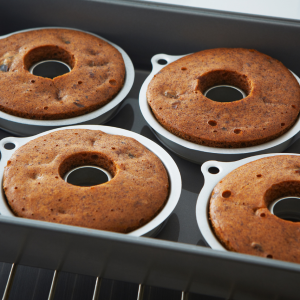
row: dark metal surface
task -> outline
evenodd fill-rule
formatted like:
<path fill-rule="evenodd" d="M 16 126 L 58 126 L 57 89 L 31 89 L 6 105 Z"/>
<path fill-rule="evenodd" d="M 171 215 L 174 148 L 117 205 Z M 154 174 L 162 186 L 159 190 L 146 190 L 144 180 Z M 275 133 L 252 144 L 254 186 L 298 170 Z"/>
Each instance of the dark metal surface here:
<path fill-rule="evenodd" d="M 281 61 L 294 72 L 300 74 L 300 66 L 298 62 L 298 51 L 300 47 L 300 41 L 297 37 L 300 29 L 299 21 L 226 12 L 222 12 L 192 7 L 184 7 L 155 3 L 150 3 L 137 1 L 111 0 L 30 0 L 26 1 L 18 0 L 2 1 L 0 5 L 2 13 L 0 20 L 0 35 L 23 29 L 44 26 L 64 26 L 78 28 L 96 33 L 112 41 L 120 46 L 128 53 L 136 67 L 151 70 L 150 58 L 157 53 L 165 53 L 173 55 L 181 55 L 205 49 L 220 47 L 241 47 L 255 49 L 267 54 Z"/>
<path fill-rule="evenodd" d="M 198 165 L 185 161 L 171 153 L 180 170 L 183 182 L 183 190 L 180 201 L 165 227 L 156 239 L 128 237 L 121 235 L 49 224 L 29 225 L 23 220 L 15 220 L 5 217 L 0 218 L 0 239 L 2 243 L 0 250 L 0 260 L 51 269 L 51 271 L 18 266 L 11 289 L 10 299 L 47 299 L 53 276 L 53 270 L 58 269 L 67 272 L 80 273 L 88 276 L 65 273 L 59 273 L 54 299 L 93 299 L 95 276 L 113 279 L 103 279 L 100 291 L 100 299 L 136 299 L 139 283 L 145 283 L 145 299 L 180 299 L 183 290 L 231 299 L 299 299 L 300 265 L 236 254 L 213 251 L 204 247 L 204 242 L 198 229 L 195 217 L 195 207 L 197 196 L 203 184 L 203 178 Z M 60 26 L 73 27 L 97 33 L 121 46 L 133 60 L 136 67 L 150 70 L 150 58 L 156 53 L 181 54 L 217 47 L 239 47 L 254 48 L 280 60 L 294 72 L 300 74 L 300 66 L 298 62 L 300 23 L 295 21 L 220 12 L 130 1 L 26 0 L 1 1 L 0 8 L 3 13 L 0 19 L 0 35 L 27 28 L 46 26 Z M 140 87 L 148 72 L 138 72 L 133 90 L 123 104 L 118 114 L 108 125 L 123 128 L 137 132 L 159 143 L 140 113 L 137 100 Z M 0 269 L 0 292 L 4 291 L 6 282 L 11 266 L 4 263 Z M 299 152 L 300 140 L 286 152 Z M 209 297 L 190 294 L 189 299 L 213 299 Z M 10 135 L 0 130 L 0 138 Z M 169 292 L 165 288 L 174 289 Z M 115 280 L 131 282 L 126 283 Z"/>
<path fill-rule="evenodd" d="M 127 237 L 123 235 L 79 228 L 41 222 L 43 228 L 28 226 L 25 219 L 0 218 L 0 239 L 4 242 L 0 250 L 0 257 L 9 262 L 16 262 L 21 264 L 90 275 L 92 279 L 81 275 L 61 273 L 58 277 L 57 287 L 54 299 L 79 299 L 78 278 L 82 278 L 84 287 L 82 293 L 93 296 L 95 276 L 131 282 L 133 285 L 128 285 L 123 282 L 119 283 L 121 287 L 108 291 L 103 285 L 99 295 L 109 293 L 112 299 L 118 299 L 120 289 L 125 289 L 127 293 L 137 295 L 138 283 L 144 283 L 157 298 L 165 293 L 173 294 L 162 299 L 177 299 L 177 293 L 180 297 L 182 290 L 231 299 L 270 299 L 280 295 L 285 299 L 297 299 L 298 283 L 300 279 L 300 265 L 292 264 L 233 253 L 213 251 L 203 247 L 204 243 L 196 223 L 195 214 L 196 199 L 203 184 L 203 178 L 200 171 L 200 166 L 186 161 L 170 153 L 180 169 L 183 182 L 183 191 L 178 205 L 164 228 L 156 239 Z M 137 72 L 136 82 L 130 94 L 121 107 L 116 117 L 107 124 L 137 132 L 159 143 L 140 113 L 137 98 L 140 86 L 148 72 Z M 38 275 L 38 271 L 21 267 L 21 271 L 17 271 L 11 294 L 18 299 L 19 295 L 24 293 L 23 288 L 29 285 L 28 298 L 34 288 L 40 289 L 34 278 Z M 49 292 L 53 271 L 48 271 L 39 280 L 49 282 L 45 294 Z M 174 290 L 167 292 L 157 292 L 153 286 L 158 286 Z M 292 146 L 291 152 L 299 147 L 299 143 Z M 0 137 L 10 135 L 1 130 Z M 115 280 L 111 285 L 116 286 Z"/>

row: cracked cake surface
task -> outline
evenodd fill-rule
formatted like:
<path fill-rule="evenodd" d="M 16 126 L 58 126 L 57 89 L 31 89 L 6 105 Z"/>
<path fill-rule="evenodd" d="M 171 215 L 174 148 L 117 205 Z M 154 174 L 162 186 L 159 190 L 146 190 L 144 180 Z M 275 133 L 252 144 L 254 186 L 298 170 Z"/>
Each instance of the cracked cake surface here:
<path fill-rule="evenodd" d="M 0 110 L 9 114 L 29 119 L 52 120 L 70 118 L 88 113 L 102 107 L 115 97 L 123 86 L 125 77 L 125 65 L 121 54 L 116 48 L 103 40 L 93 35 L 79 31 L 66 29 L 41 29 L 14 34 L 6 38 L 0 40 Z M 29 72 L 29 68 L 37 62 L 51 59 L 63 61 L 71 67 L 70 72 L 52 79 L 33 75 Z"/>
<path fill-rule="evenodd" d="M 212 147 L 237 148 L 252 146 L 264 143 L 276 138 L 290 129 L 296 121 L 300 108 L 300 88 L 299 84 L 290 71 L 279 61 L 255 50 L 238 48 L 217 48 L 198 52 L 184 57 L 168 65 L 155 75 L 148 86 L 147 95 L 147 100 L 156 119 L 163 127 L 175 135 L 184 139 L 198 144 Z M 213 86 L 226 84 L 236 86 L 244 91 L 248 96 L 238 101 L 228 102 L 220 102 L 214 101 L 204 96 L 205 91 Z"/>

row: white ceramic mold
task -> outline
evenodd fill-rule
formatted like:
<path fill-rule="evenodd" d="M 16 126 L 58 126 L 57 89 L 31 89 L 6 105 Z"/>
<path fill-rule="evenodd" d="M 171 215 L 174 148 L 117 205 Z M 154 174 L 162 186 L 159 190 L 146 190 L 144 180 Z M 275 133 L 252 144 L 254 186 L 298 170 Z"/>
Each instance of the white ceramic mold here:
<path fill-rule="evenodd" d="M 146 121 L 151 127 L 159 140 L 169 149 L 184 159 L 200 164 L 206 161 L 211 160 L 233 161 L 246 157 L 259 154 L 283 152 L 286 149 L 300 137 L 300 117 L 290 130 L 281 136 L 271 141 L 260 145 L 242 148 L 217 148 L 200 145 L 185 140 L 167 131 L 155 118 L 147 101 L 146 92 L 149 84 L 153 77 L 164 67 L 168 64 L 173 62 L 185 56 L 174 56 L 163 54 L 158 54 L 152 57 L 151 61 L 153 68 L 151 72 L 142 85 L 139 96 L 139 103 L 141 111 Z M 159 64 L 158 60 L 166 60 L 167 64 L 163 65 Z M 300 79 L 292 72 L 292 73 L 300 85 Z"/>
<path fill-rule="evenodd" d="M 166 223 L 166 221 L 176 206 L 180 198 L 182 182 L 181 181 L 181 176 L 177 166 L 169 154 L 158 145 L 152 141 L 136 133 L 127 130 L 101 125 L 78 125 L 76 126 L 72 126 L 65 128 L 59 128 L 52 130 L 30 137 L 23 138 L 13 137 L 9 137 L 5 138 L 0 141 L 1 160 L 0 165 L 1 186 L 3 186 L 3 176 L 4 168 L 7 164 L 7 162 L 14 152 L 17 149 L 31 140 L 55 131 L 67 129 L 81 129 L 100 130 L 106 133 L 116 135 L 121 135 L 133 138 L 142 144 L 156 155 L 157 155 L 164 165 L 169 175 L 170 191 L 168 201 L 160 213 L 152 220 L 144 226 L 129 233 L 127 235 L 136 236 L 156 236 Z M 3 189 L 1 187 L 0 202 L 0 214 L 4 216 L 8 216 L 16 218 L 10 209 L 6 201 Z M 15 144 L 15 148 L 11 150 L 5 149 L 5 145 L 9 143 Z M 41 220 L 36 222 L 42 222 Z"/>
<path fill-rule="evenodd" d="M 124 85 L 117 95 L 109 103 L 94 111 L 83 115 L 67 119 L 53 120 L 35 120 L 23 118 L 11 115 L 4 112 L 0 111 L 0 128 L 13 134 L 13 135 L 24 136 L 34 135 L 42 132 L 48 130 L 64 126 L 83 124 L 103 124 L 109 121 L 113 117 L 120 105 L 131 89 L 134 81 L 134 68 L 131 60 L 124 50 L 118 46 L 102 37 L 92 33 L 85 31 L 72 28 L 60 27 L 41 27 L 27 30 L 18 31 L 7 35 L 1 36 L 0 39 L 2 39 L 15 34 L 29 31 L 47 29 L 69 29 L 84 32 L 95 36 L 107 42 L 116 48 L 122 55 L 125 65 L 126 72 Z"/>
<path fill-rule="evenodd" d="M 266 157 L 282 155 L 291 155 L 300 156 L 299 154 L 289 153 L 277 153 L 275 154 L 267 154 L 254 156 L 243 159 L 239 161 L 231 162 L 207 161 L 202 165 L 201 170 L 204 176 L 204 185 L 198 197 L 196 207 L 196 217 L 199 229 L 206 242 L 212 249 L 219 250 L 227 251 L 218 240 L 215 236 L 211 228 L 208 215 L 209 203 L 212 191 L 218 182 L 228 174 L 239 167 L 250 162 Z M 219 173 L 215 174 L 211 174 L 208 170 L 212 167 L 215 167 L 219 169 Z"/>

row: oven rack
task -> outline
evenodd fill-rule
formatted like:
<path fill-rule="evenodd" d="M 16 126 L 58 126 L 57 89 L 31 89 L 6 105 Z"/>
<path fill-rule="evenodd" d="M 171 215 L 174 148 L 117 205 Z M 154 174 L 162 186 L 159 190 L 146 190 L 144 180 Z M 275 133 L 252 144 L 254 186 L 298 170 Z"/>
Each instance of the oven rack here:
<path fill-rule="evenodd" d="M 8 274 L 6 283 L 4 291 L 2 296 L 2 300 L 8 300 L 10 297 L 13 284 L 16 276 L 15 276 L 19 265 L 16 263 L 10 264 L 10 269 Z M 61 272 L 57 270 L 53 271 L 52 279 L 50 284 L 49 291 L 47 296 L 47 300 L 54 300 L 56 295 L 56 289 L 58 281 L 58 278 Z M 177 298 L 174 298 L 174 292 L 172 291 L 168 294 L 168 298 L 174 300 L 190 300 L 198 298 L 196 294 L 193 294 L 191 298 L 190 296 L 189 292 L 184 291 L 180 292 L 181 291 L 176 291 Z M 94 283 L 93 294 L 90 300 L 100 300 L 100 292 L 102 285 L 102 277 L 94 277 Z M 138 283 L 136 291 L 136 298 L 133 299 L 144 300 L 148 299 L 150 291 L 145 291 L 145 285 Z M 202 299 L 204 297 L 199 295 Z M 89 298 L 84 297 L 88 300 Z"/>

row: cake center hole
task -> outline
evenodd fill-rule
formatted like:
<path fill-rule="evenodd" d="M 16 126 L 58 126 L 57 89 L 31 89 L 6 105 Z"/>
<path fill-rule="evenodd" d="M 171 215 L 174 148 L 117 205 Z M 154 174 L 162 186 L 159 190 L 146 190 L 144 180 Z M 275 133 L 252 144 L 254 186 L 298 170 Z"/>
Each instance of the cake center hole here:
<path fill-rule="evenodd" d="M 294 222 L 300 222 L 300 198 L 298 197 L 284 197 L 274 201 L 269 205 L 269 209 L 271 213 L 282 219 Z"/>
<path fill-rule="evenodd" d="M 33 65 L 28 71 L 34 75 L 38 76 L 52 79 L 67 73 L 71 71 L 71 67 L 67 64 L 64 62 L 57 60 L 44 60 L 46 61 L 41 61 Z"/>
<path fill-rule="evenodd" d="M 112 177 L 110 173 L 106 170 L 102 168 L 95 166 L 81 166 L 71 170 L 65 175 L 64 179 L 67 183 L 78 186 L 87 187 L 102 184 L 112 179 Z"/>
<path fill-rule="evenodd" d="M 228 85 L 219 85 L 209 88 L 206 92 L 205 90 L 204 96 L 214 101 L 221 102 L 231 102 L 235 101 L 240 100 L 246 97 L 246 94 L 240 89 L 234 86 Z"/>

